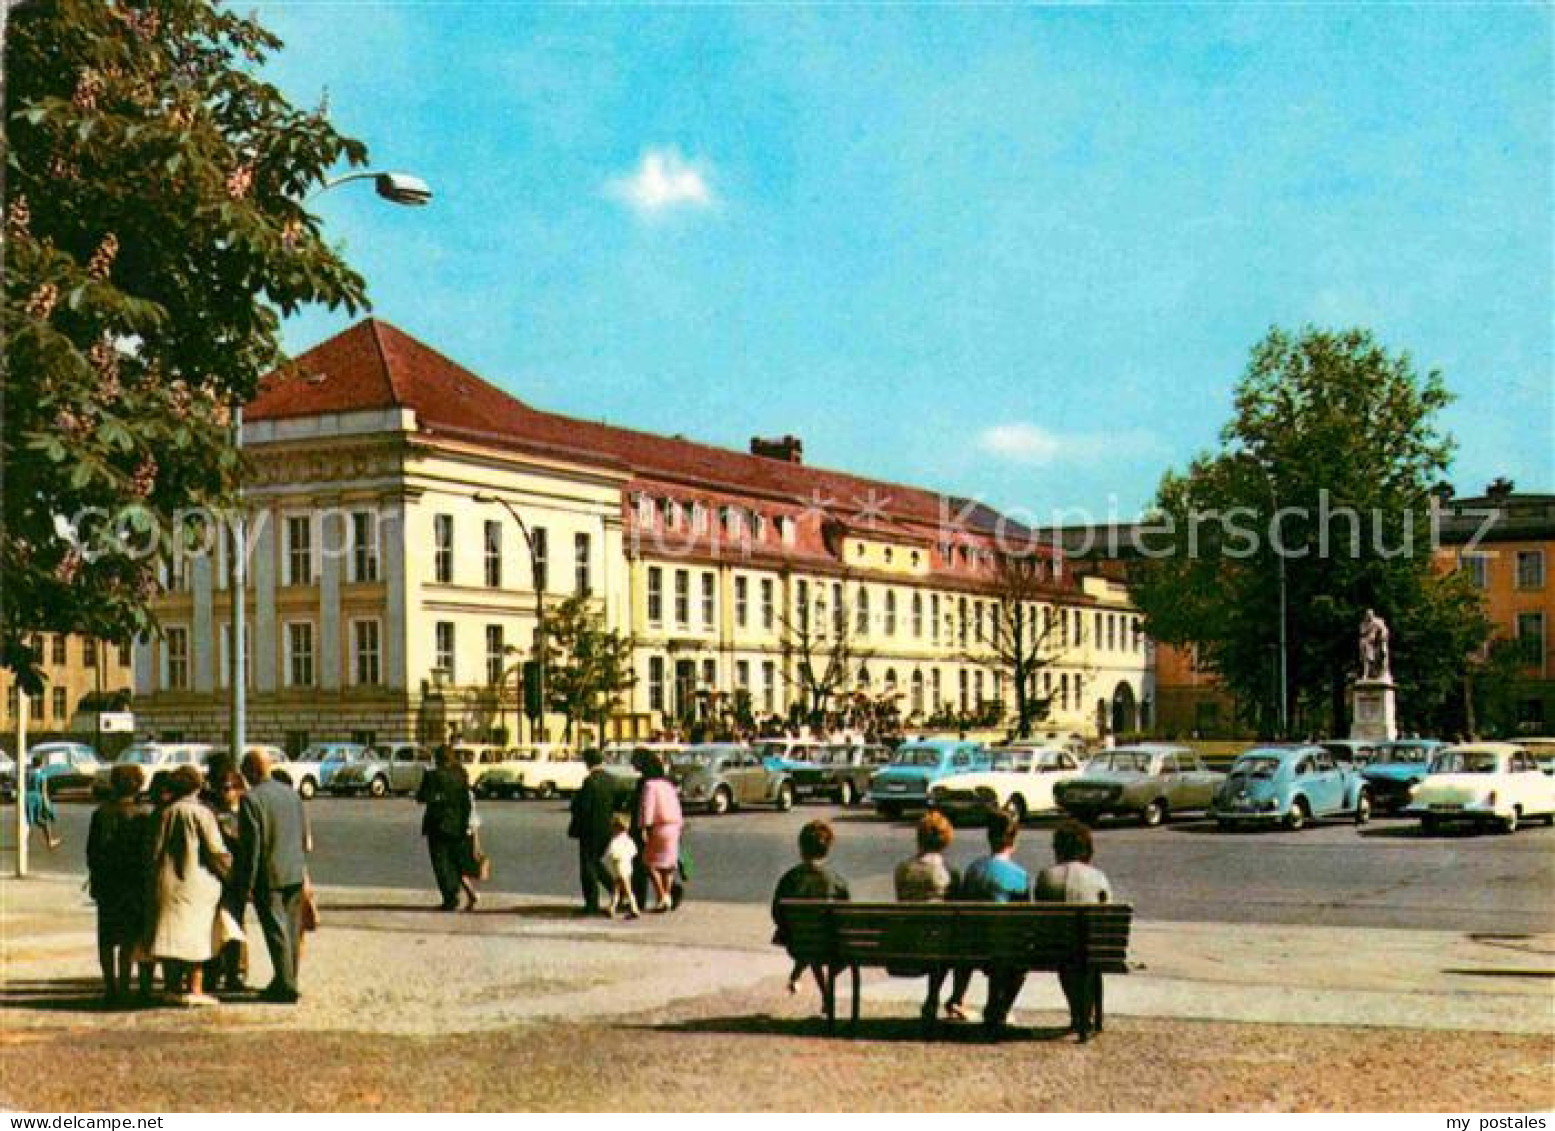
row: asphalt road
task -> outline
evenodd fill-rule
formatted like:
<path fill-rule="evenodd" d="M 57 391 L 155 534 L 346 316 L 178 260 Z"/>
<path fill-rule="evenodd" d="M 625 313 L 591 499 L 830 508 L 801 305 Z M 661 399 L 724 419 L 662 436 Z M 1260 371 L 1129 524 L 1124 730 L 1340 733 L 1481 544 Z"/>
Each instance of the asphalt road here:
<path fill-rule="evenodd" d="M 1348 823 L 1325 823 L 1294 834 L 1283 831 L 1221 833 L 1208 821 L 1186 819 L 1152 830 L 1114 821 L 1097 829 L 1097 863 L 1141 917 L 1159 920 L 1387 927 L 1514 933 L 1555 930 L 1555 829 L 1526 827 L 1513 836 L 1467 833 L 1423 837 L 1411 821 L 1381 819 L 1360 830 Z M 856 898 L 891 898 L 891 869 L 913 849 L 912 821 L 887 821 L 864 809 L 843 810 L 831 805 L 803 805 L 788 814 L 754 810 L 723 817 L 691 816 L 685 842 L 693 860 L 692 898 L 765 903 L 782 871 L 795 862 L 797 830 L 815 815 L 833 820 L 838 836 L 833 863 L 849 880 Z M 308 804 L 317 844 L 311 871 L 319 884 L 424 888 L 436 899 L 419 827 L 420 807 L 404 798 L 379 800 L 319 798 Z M 489 890 L 572 897 L 577 893 L 576 844 L 566 838 L 566 802 L 481 802 L 482 838 L 495 867 Z M 65 844 L 51 854 L 34 838 L 33 867 L 45 871 L 82 871 L 89 803 L 59 803 Z M 1018 855 L 1029 871 L 1049 862 L 1051 819 L 1027 824 Z M 964 864 L 984 850 L 982 830 L 963 826 L 949 854 L 953 864 Z M 8 805 L 0 816 L 9 845 L 14 813 Z"/>

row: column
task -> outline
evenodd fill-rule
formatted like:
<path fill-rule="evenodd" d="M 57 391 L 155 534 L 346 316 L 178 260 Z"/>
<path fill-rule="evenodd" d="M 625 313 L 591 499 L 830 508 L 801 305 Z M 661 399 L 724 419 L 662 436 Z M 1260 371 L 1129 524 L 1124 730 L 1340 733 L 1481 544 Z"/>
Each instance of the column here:
<path fill-rule="evenodd" d="M 249 535 L 253 548 L 248 570 L 254 589 L 254 620 L 249 629 L 251 635 L 252 685 L 259 693 L 275 691 L 277 670 L 276 657 L 277 630 L 276 607 L 275 512 L 265 509 L 255 511 L 251 518 Z"/>
<path fill-rule="evenodd" d="M 405 559 L 407 540 L 407 512 L 404 504 L 391 504 L 381 509 L 378 533 L 385 590 L 384 633 L 382 642 L 385 685 L 403 690 L 409 686 L 406 643 L 408 598 Z"/>
<path fill-rule="evenodd" d="M 192 619 L 191 634 L 192 686 L 197 693 L 208 694 L 214 692 L 214 663 L 217 646 L 214 634 L 212 593 L 213 558 L 211 554 L 201 553 L 192 559 Z"/>

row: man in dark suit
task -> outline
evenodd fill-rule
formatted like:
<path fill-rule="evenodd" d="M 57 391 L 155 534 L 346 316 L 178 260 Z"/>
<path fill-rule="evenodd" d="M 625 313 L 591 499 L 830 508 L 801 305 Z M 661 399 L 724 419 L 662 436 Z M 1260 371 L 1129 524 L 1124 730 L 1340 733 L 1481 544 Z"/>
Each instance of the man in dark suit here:
<path fill-rule="evenodd" d="M 416 798 L 425 806 L 421 833 L 426 837 L 434 875 L 442 898 L 441 911 L 457 911 L 466 841 L 469 836 L 472 807 L 467 774 L 450 747 L 442 746 L 436 751 L 434 768 L 423 776 Z"/>
<path fill-rule="evenodd" d="M 242 773 L 249 785 L 239 809 L 240 837 L 237 855 L 237 890 L 254 903 L 274 971 L 271 983 L 260 995 L 266 1000 L 289 1004 L 299 1000 L 298 967 L 302 900 L 307 877 L 305 858 L 311 839 L 301 800 L 292 787 L 271 778 L 270 758 L 261 750 L 249 750 L 242 759 Z"/>
<path fill-rule="evenodd" d="M 600 910 L 600 890 L 602 885 L 608 889 L 612 882 L 605 872 L 601 859 L 612 837 L 611 822 L 614 810 L 614 789 L 602 767 L 603 759 L 599 750 L 590 748 L 582 756 L 590 772 L 571 800 L 568 836 L 578 841 L 580 878 L 585 914 L 597 914 Z"/>

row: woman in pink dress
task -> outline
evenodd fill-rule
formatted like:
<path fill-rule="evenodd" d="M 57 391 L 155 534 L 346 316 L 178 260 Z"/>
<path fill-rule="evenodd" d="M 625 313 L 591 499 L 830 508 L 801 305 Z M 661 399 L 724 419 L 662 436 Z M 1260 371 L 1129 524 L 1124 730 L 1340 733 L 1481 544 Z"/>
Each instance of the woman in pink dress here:
<path fill-rule="evenodd" d="M 679 860 L 679 844 L 683 823 L 683 817 L 676 787 L 666 776 L 662 762 L 657 755 L 650 753 L 643 759 L 642 772 L 643 781 L 639 804 L 638 823 L 644 842 L 642 858 L 656 895 L 656 911 L 667 912 L 673 908 L 671 892 Z"/>

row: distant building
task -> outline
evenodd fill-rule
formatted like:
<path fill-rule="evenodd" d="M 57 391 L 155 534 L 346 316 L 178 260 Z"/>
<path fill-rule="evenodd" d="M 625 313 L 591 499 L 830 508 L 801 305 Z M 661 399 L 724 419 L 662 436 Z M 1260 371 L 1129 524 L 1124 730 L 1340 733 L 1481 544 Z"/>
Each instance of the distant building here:
<path fill-rule="evenodd" d="M 1503 480 L 1491 485 L 1484 496 L 1444 498 L 1439 526 L 1438 564 L 1445 569 L 1459 569 L 1467 573 L 1484 596 L 1484 607 L 1496 637 L 1516 641 L 1521 665 L 1515 691 L 1518 730 L 1524 733 L 1548 733 L 1555 725 L 1555 646 L 1550 629 L 1555 620 L 1555 588 L 1549 573 L 1555 561 L 1555 494 L 1514 493 L 1511 484 Z"/>
<path fill-rule="evenodd" d="M 37 645 L 42 657 L 41 668 L 46 680 L 42 693 L 31 697 L 28 714 L 28 743 L 69 733 L 77 713 L 96 694 L 129 693 L 132 687 L 130 644 L 108 644 L 81 636 L 56 633 L 39 634 Z M 10 671 L 0 671 L 0 742 L 11 750 L 17 721 L 18 688 Z"/>
<path fill-rule="evenodd" d="M 644 736 L 696 715 L 710 699 L 743 697 L 756 715 L 786 715 L 801 695 L 806 630 L 822 664 L 843 632 L 856 651 L 843 688 L 894 693 L 910 728 L 949 708 L 1009 710 L 1013 690 L 987 644 L 998 609 L 995 532 L 1009 521 L 985 507 L 936 493 L 809 466 L 797 437 L 753 440 L 749 454 L 544 412 L 520 402 L 390 325 L 370 319 L 310 350 L 267 382 L 244 414 L 254 556 L 249 568 L 250 737 L 292 745 L 328 738 L 372 740 L 522 737 L 513 664 L 529 654 L 538 587 L 548 607 L 573 594 L 587 594 L 610 626 L 633 637 L 636 682 L 604 736 Z M 1154 697 L 1139 619 L 1122 584 L 1066 571 L 1062 552 L 1043 544 L 1044 587 L 1029 611 L 1053 618 L 1062 644 L 1032 690 L 1053 705 L 1047 726 L 1087 732 L 1136 729 Z M 177 569 L 156 610 L 163 633 L 136 646 L 137 719 L 143 733 L 219 739 L 226 731 L 230 604 L 224 551 Z M 527 543 L 509 511 L 476 495 L 500 497 L 520 515 L 533 540 Z"/>

